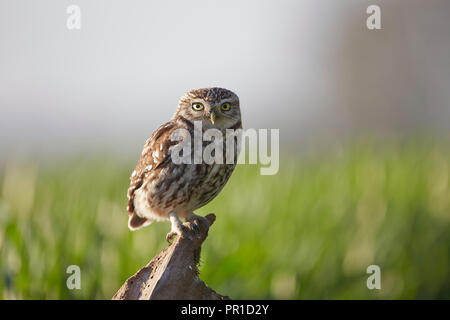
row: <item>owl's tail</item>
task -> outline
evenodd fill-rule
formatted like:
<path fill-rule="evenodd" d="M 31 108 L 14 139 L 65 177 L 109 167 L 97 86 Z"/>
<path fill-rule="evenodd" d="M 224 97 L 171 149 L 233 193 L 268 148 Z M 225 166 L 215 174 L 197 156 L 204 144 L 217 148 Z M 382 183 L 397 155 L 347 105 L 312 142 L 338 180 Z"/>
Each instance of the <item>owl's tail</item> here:
<path fill-rule="evenodd" d="M 139 217 L 136 213 L 134 213 L 129 216 L 128 225 L 129 229 L 133 231 L 134 231 L 141 228 L 146 226 L 152 223 L 154 221 L 151 219 L 143 218 Z"/>

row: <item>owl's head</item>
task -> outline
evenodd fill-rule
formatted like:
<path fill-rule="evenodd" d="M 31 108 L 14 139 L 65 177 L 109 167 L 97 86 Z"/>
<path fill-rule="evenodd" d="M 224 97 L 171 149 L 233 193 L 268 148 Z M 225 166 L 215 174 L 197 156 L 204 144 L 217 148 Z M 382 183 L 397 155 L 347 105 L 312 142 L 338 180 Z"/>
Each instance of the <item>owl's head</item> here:
<path fill-rule="evenodd" d="M 212 87 L 212 88 L 195 89 L 186 93 L 180 98 L 177 110 L 174 115 L 174 117 L 181 116 L 191 121 L 202 121 L 202 126 L 204 130 L 214 128 L 221 130 L 235 126 L 240 126 L 241 118 L 239 100 L 238 96 L 231 91 L 223 88 Z"/>

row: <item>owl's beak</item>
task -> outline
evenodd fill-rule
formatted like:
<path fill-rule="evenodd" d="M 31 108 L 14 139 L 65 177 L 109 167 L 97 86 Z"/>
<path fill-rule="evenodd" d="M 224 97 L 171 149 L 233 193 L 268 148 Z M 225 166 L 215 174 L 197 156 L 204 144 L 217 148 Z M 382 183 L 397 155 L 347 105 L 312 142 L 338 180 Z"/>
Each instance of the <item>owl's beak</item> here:
<path fill-rule="evenodd" d="M 216 111 L 214 110 L 212 110 L 210 116 L 211 123 L 214 124 L 216 120 Z"/>

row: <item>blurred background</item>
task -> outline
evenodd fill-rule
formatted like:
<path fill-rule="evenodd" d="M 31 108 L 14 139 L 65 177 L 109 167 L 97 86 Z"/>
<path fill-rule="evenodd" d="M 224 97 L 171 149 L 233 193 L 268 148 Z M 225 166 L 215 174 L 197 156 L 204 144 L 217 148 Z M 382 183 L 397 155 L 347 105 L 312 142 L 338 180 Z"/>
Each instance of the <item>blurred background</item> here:
<path fill-rule="evenodd" d="M 169 223 L 157 223 L 133 233 L 127 229 L 126 198 L 128 179 L 139 157 L 144 142 L 158 126 L 171 118 L 181 94 L 193 88 L 219 86 L 233 90 L 240 96 L 244 128 L 280 128 L 280 169 L 277 175 L 261 176 L 257 165 L 240 165 L 220 195 L 197 213 L 215 212 L 218 217 L 202 250 L 201 277 L 212 289 L 236 299 L 375 299 L 450 298 L 450 188 L 449 183 L 450 135 L 450 2 L 444 0 L 346 1 L 210 1 L 2 0 L 0 10 L 0 299 L 110 299 L 123 282 L 165 247 Z M 366 8 L 373 4 L 381 6 L 381 30 L 366 29 Z M 381 268 L 381 290 L 368 290 L 366 268 L 373 263 Z M 74 4 L 81 8 L 81 30 L 67 30 L 67 6 Z M 81 267 L 81 290 L 68 290 L 66 268 L 75 264 Z"/>

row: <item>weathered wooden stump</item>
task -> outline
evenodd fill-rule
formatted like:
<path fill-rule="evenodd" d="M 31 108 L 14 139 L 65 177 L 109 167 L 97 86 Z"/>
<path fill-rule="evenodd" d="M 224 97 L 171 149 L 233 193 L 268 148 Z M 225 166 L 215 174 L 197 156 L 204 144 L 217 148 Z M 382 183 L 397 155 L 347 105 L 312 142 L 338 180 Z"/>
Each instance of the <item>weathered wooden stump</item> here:
<path fill-rule="evenodd" d="M 112 299 L 115 300 L 131 300 L 170 299 L 189 300 L 193 299 L 200 300 L 218 300 L 229 299 L 228 297 L 220 295 L 205 285 L 205 284 L 199 277 L 198 265 L 200 257 L 201 246 L 208 235 L 208 231 L 210 227 L 214 222 L 216 218 L 214 214 L 210 214 L 205 217 L 198 217 L 194 221 L 183 223 L 189 230 L 189 234 L 192 238 L 192 240 L 180 238 L 178 235 L 172 244 L 155 256 L 148 264 L 127 280 L 117 292 Z"/>

